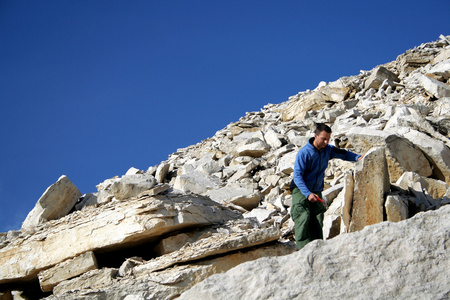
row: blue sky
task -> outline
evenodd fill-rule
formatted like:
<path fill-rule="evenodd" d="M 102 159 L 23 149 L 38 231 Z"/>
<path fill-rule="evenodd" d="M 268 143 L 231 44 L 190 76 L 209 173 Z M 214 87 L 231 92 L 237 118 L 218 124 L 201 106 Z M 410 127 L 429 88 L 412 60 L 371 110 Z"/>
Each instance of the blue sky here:
<path fill-rule="evenodd" d="M 145 170 L 165 160 L 178 149 L 200 142 L 251 111 L 258 111 L 267 103 L 280 103 L 301 91 L 315 88 L 320 81 L 333 81 L 394 60 L 407 50 L 426 42 L 437 40 L 440 34 L 450 35 L 450 1 L 352 1 L 155 1 L 79 0 L 68 1 L 0 0 L 0 232 L 18 228 L 43 192 L 63 174 L 67 175 L 82 193 L 95 192 L 97 184 L 117 175 L 121 176 L 131 167 Z"/>

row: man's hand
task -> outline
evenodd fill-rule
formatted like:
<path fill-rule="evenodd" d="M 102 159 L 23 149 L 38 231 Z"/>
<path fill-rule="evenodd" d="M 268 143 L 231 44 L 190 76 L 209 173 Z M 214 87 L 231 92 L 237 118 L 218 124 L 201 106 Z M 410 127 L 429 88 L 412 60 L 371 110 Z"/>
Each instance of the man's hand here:
<path fill-rule="evenodd" d="M 318 195 L 316 194 L 312 193 L 308 196 L 308 200 L 311 202 L 317 202 L 318 200 L 317 201 Z"/>

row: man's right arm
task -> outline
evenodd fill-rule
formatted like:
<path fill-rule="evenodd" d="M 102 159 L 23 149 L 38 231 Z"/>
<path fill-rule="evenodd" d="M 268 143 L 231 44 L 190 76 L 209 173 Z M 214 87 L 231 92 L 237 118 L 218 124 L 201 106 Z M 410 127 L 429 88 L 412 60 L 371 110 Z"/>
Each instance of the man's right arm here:
<path fill-rule="evenodd" d="M 307 158 L 305 154 L 299 152 L 296 157 L 294 168 L 294 175 L 293 179 L 295 184 L 300 190 L 303 195 L 308 198 L 311 193 L 312 192 L 308 189 L 304 180 L 304 175 L 306 167 L 306 162 Z"/>

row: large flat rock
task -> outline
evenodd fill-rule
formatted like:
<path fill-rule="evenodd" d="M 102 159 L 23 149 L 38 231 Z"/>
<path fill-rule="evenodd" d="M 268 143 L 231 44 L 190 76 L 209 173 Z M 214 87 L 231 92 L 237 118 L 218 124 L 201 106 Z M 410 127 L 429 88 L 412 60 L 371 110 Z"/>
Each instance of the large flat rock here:
<path fill-rule="evenodd" d="M 214 224 L 220 224 L 228 220 L 241 217 L 241 215 L 225 208 L 207 198 L 190 195 L 174 195 L 170 196 L 156 196 L 121 202 L 110 202 L 100 208 L 83 210 L 67 216 L 56 221 L 48 222 L 48 228 L 44 228 L 32 235 L 17 239 L 0 250 L 0 283 L 37 278 L 39 271 L 49 268 L 67 259 L 72 258 L 88 251 L 94 251 L 99 249 L 121 247 L 141 241 L 154 240 L 166 233 L 185 228 Z"/>

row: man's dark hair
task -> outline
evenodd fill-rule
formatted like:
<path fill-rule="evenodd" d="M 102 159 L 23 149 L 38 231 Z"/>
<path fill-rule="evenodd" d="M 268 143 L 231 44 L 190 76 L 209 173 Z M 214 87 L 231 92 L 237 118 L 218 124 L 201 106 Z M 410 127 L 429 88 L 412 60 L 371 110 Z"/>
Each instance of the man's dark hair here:
<path fill-rule="evenodd" d="M 331 133 L 332 132 L 331 128 L 327 125 L 323 123 L 319 123 L 318 125 L 317 123 L 317 126 L 315 130 L 315 134 L 320 135 L 321 132 L 324 131 L 328 133 Z"/>

